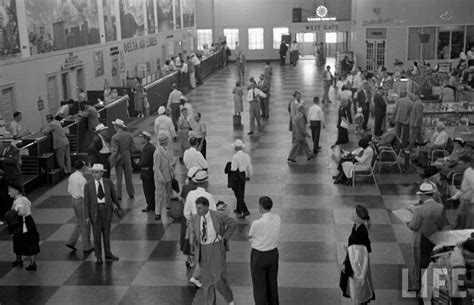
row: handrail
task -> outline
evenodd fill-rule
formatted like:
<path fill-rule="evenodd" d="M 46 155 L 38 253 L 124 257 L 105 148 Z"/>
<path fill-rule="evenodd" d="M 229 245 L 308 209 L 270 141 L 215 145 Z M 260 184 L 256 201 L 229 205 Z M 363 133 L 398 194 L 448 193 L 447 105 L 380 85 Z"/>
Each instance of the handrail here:
<path fill-rule="evenodd" d="M 119 97 L 110 103 L 108 104 L 104 104 L 102 109 L 99 109 L 98 112 L 104 111 L 106 108 L 110 108 L 110 107 L 114 106 L 124 100 L 128 100 L 131 98 L 127 95 L 125 95 L 120 97 Z"/>
<path fill-rule="evenodd" d="M 179 72 L 177 71 L 173 71 L 171 72 L 165 76 L 158 79 L 144 86 L 144 88 L 145 90 L 155 86 L 160 83 L 167 79 L 168 78 Z"/>

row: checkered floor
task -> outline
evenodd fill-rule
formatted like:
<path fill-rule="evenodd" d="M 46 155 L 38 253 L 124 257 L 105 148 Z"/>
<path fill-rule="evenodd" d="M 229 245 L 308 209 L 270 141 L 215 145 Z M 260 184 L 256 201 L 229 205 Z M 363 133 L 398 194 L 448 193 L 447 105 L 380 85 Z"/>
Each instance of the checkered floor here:
<path fill-rule="evenodd" d="M 373 276 L 377 301 L 371 304 L 418 304 L 414 299 L 402 299 L 402 270 L 411 257 L 409 229 L 389 212 L 407 201 L 415 200 L 417 174 L 399 174 L 397 168 L 384 168 L 381 175 L 377 175 L 377 185 L 367 179 L 358 181 L 355 188 L 333 184 L 329 171 L 327 148 L 336 141 L 336 103 L 331 104 L 327 110 L 327 128 L 323 130 L 321 144 L 324 149 L 311 161 L 299 157 L 297 165 L 288 165 L 286 161 L 290 147 L 291 136 L 288 130 L 287 105 L 294 90 L 301 90 L 306 104 L 311 103 L 313 96 L 322 94 L 321 74 L 312 61 L 303 61 L 295 67 L 273 65 L 274 75 L 272 86 L 271 116 L 262 133 L 248 137 L 248 105 L 244 105 L 243 129 L 237 130 L 232 127 L 233 101 L 231 92 L 237 76 L 234 66 L 227 67 L 210 77 L 204 84 L 188 94 L 195 111 L 201 112 L 208 127 L 208 159 L 210 166 L 210 191 L 218 198 L 235 206 L 235 200 L 230 189 L 226 188 L 225 163 L 231 160 L 233 152 L 230 144 L 237 138 L 243 138 L 251 155 L 255 173 L 246 189 L 246 200 L 252 214 L 246 221 L 241 220 L 231 242 L 231 250 L 228 256 L 228 279 L 233 288 L 237 304 L 253 305 L 249 260 L 250 247 L 246 237 L 250 222 L 259 217 L 256 206 L 259 195 L 269 195 L 275 203 L 275 212 L 281 215 L 283 224 L 280 247 L 279 290 L 282 304 L 325 304 L 329 305 L 350 304 L 349 300 L 342 298 L 338 288 L 339 266 L 344 256 L 343 246 L 346 242 L 351 228 L 350 214 L 356 204 L 364 204 L 369 209 L 373 224 L 370 234 L 373 246 L 371 257 Z M 122 202 L 127 214 L 112 226 L 112 249 L 114 254 L 120 257 L 120 261 L 97 266 L 94 254 L 84 258 L 81 251 L 72 254 L 64 245 L 73 228 L 74 217 L 66 191 L 65 181 L 47 191 L 34 201 L 33 215 L 41 236 L 41 252 L 38 257 L 38 269 L 35 274 L 19 268 L 11 268 L 11 262 L 14 258 L 10 238 L 4 229 L 0 234 L 0 303 L 5 304 L 169 304 L 178 305 L 203 304 L 202 292 L 189 284 L 184 262 L 185 258 L 179 250 L 179 225 L 166 218 L 155 222 L 153 215 L 140 212 L 145 205 L 139 177 L 134 174 L 136 198 Z M 143 129 L 152 131 L 154 116 L 132 122 L 131 129 L 136 133 Z M 247 76 L 258 76 L 263 70 L 263 63 L 250 63 Z M 182 181 L 185 171 L 183 165 L 178 165 L 177 172 Z M 356 147 L 357 136 L 351 131 L 351 147 Z M 219 304 L 225 303 L 221 297 Z"/>

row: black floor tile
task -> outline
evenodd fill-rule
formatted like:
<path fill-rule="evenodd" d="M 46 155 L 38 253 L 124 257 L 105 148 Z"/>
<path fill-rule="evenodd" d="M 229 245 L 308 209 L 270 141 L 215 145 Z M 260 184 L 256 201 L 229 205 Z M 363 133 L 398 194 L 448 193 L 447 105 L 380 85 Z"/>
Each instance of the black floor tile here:
<path fill-rule="evenodd" d="M 302 159 L 303 158 L 298 158 L 297 161 L 302 163 L 290 164 L 289 167 L 289 172 L 291 173 L 295 173 L 304 174 L 304 173 L 308 174 L 327 173 L 327 165 L 318 165 L 307 163 L 309 164 L 305 164 L 302 162 L 307 162 Z"/>
<path fill-rule="evenodd" d="M 314 263 L 325 262 L 335 262 L 337 259 L 336 244 L 332 244 L 319 242 L 281 242 L 278 247 L 279 249 L 280 262 L 310 262 Z"/>
<path fill-rule="evenodd" d="M 58 230 L 62 225 L 63 224 L 36 224 L 37 230 L 39 234 L 40 238 L 40 240 L 46 240 Z M 33 217 L 34 219 L 34 214 Z"/>
<path fill-rule="evenodd" d="M 405 266 L 399 265 L 377 264 L 371 264 L 372 277 L 375 290 L 379 289 L 383 289 L 400 290 L 402 287 L 402 271 Z"/>
<path fill-rule="evenodd" d="M 160 240 L 164 233 L 165 229 L 162 224 L 119 224 L 111 231 L 111 240 Z"/>
<path fill-rule="evenodd" d="M 228 281 L 231 286 L 252 286 L 249 262 L 227 262 L 227 277 Z"/>
<path fill-rule="evenodd" d="M 248 241 L 248 233 L 250 228 L 250 224 L 248 223 L 239 223 L 238 222 L 237 227 L 232 236 L 230 240 L 237 241 Z"/>
<path fill-rule="evenodd" d="M 79 261 L 84 259 L 84 257 L 81 245 L 76 246 L 78 250 L 73 253 L 70 249 L 65 246 L 66 242 L 62 241 L 46 241 L 41 244 L 40 247 L 41 252 L 38 254 L 37 259 L 39 261 Z"/>
<path fill-rule="evenodd" d="M 347 206 L 347 208 L 355 208 L 355 206 L 359 204 L 364 206 L 369 209 L 385 209 L 385 204 L 384 206 L 383 200 L 381 196 L 333 196 L 332 198 L 333 202 L 336 202 L 341 204 L 341 206 Z"/>
<path fill-rule="evenodd" d="M 326 185 L 322 184 L 288 184 L 284 187 L 283 192 L 287 195 L 293 196 L 302 195 L 309 196 L 322 195 L 327 196 L 331 195 L 331 188 Z"/>
<path fill-rule="evenodd" d="M 50 197 L 42 202 L 38 205 L 37 204 L 36 208 L 45 208 L 49 209 L 60 208 L 72 208 L 71 201 L 71 197 L 69 196 L 50 196 Z"/>
<path fill-rule="evenodd" d="M 11 262 L 7 262 L 1 261 L 0 264 L 0 280 L 4 276 L 12 269 L 12 265 Z M 12 262 L 14 259 L 14 255 L 12 255 Z"/>
<path fill-rule="evenodd" d="M 149 258 L 150 261 L 179 261 L 183 256 L 182 252 L 180 250 L 180 246 L 179 241 L 160 241 L 157 246 L 152 253 Z"/>
<path fill-rule="evenodd" d="M 153 305 L 157 304 L 164 305 L 191 305 L 197 290 L 195 287 L 191 286 L 182 287 L 176 286 L 156 287 L 140 286 L 131 286 L 122 299 L 119 304 L 122 305 Z"/>
<path fill-rule="evenodd" d="M 328 209 L 285 209 L 281 211 L 281 217 L 282 223 L 303 224 L 333 224 L 334 220 L 332 210 Z"/>
<path fill-rule="evenodd" d="M 57 290 L 60 286 L 0 286 L 0 303 L 7 305 L 41 305 L 45 304 L 48 300 Z"/>
<path fill-rule="evenodd" d="M 142 262 L 120 261 L 104 261 L 104 265 L 98 265 L 93 261 L 87 261 L 82 263 L 63 285 L 103 285 L 126 286 L 131 284 L 141 269 L 144 263 Z"/>

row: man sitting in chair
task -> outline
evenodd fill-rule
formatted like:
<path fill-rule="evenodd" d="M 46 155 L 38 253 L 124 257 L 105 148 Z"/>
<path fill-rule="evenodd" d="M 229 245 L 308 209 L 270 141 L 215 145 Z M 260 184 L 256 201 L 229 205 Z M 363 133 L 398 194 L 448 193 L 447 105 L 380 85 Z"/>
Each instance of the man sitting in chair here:
<path fill-rule="evenodd" d="M 445 130 L 445 124 L 440 121 L 437 125 L 436 130 L 433 134 L 428 144 L 420 148 L 418 154 L 418 160 L 415 160 L 418 164 L 423 166 L 427 166 L 431 156 L 432 151 L 436 149 L 444 149 L 448 141 L 449 137 Z"/>

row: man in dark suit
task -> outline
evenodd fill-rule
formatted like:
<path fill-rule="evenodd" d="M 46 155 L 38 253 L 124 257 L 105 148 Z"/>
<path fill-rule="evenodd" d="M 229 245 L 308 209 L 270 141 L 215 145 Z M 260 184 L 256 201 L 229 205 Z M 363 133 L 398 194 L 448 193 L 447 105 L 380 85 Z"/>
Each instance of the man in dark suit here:
<path fill-rule="evenodd" d="M 376 92 L 374 96 L 374 135 L 378 137 L 382 135 L 385 128 L 383 123 L 386 115 L 386 109 L 387 105 L 384 99 L 383 98 L 383 87 L 379 87 Z"/>
<path fill-rule="evenodd" d="M 369 118 L 370 112 L 370 97 L 369 86 L 367 82 L 363 82 L 361 90 L 357 93 L 357 98 L 358 106 L 362 108 L 362 112 L 364 116 L 364 121 L 362 125 L 362 129 L 367 131 L 367 126 Z"/>
<path fill-rule="evenodd" d="M 228 251 L 227 242 L 235 231 L 237 224 L 236 220 L 226 214 L 215 211 L 209 209 L 209 202 L 207 198 L 203 197 L 196 198 L 196 206 L 197 214 L 192 217 L 191 222 L 190 243 L 195 246 L 196 260 L 200 265 L 202 276 L 205 304 L 212 305 L 216 305 L 216 289 L 223 295 L 226 302 L 230 305 L 235 305 L 232 291 L 227 282 L 226 273 L 226 251 Z"/>
<path fill-rule="evenodd" d="M 142 131 L 140 136 L 143 140 L 144 145 L 142 149 L 140 159 L 137 165 L 140 169 L 140 178 L 142 181 L 143 187 L 143 191 L 146 199 L 147 207 L 141 211 L 148 212 L 155 211 L 155 191 L 154 176 L 153 167 L 155 147 L 150 141 L 152 135 L 146 131 Z"/>
<path fill-rule="evenodd" d="M 0 161 L 2 161 L 5 179 L 6 183 L 17 183 L 22 185 L 22 173 L 20 168 L 21 164 L 20 150 L 19 148 L 22 142 L 21 140 L 12 139 L 10 143 L 3 145 L 0 149 Z"/>
<path fill-rule="evenodd" d="M 108 128 L 101 123 L 94 128 L 96 133 L 93 138 L 88 148 L 89 159 L 91 164 L 98 163 L 103 165 L 106 171 L 102 176 L 106 178 L 110 178 L 110 165 L 109 160 L 111 153 L 110 147 L 110 143 L 108 140 Z"/>
<path fill-rule="evenodd" d="M 86 224 L 92 224 L 94 240 L 94 248 L 97 259 L 97 264 L 103 264 L 101 238 L 103 238 L 105 257 L 106 260 L 119 260 L 119 258 L 113 255 L 110 248 L 110 232 L 113 213 L 114 209 L 121 209 L 118 201 L 113 183 L 110 179 L 104 178 L 102 176 L 105 170 L 102 164 L 94 164 L 91 170 L 92 175 L 94 179 L 87 182 L 84 188 L 84 209 L 86 220 Z"/>
<path fill-rule="evenodd" d="M 131 134 L 125 130 L 126 126 L 123 120 L 117 119 L 112 123 L 116 131 L 111 140 L 111 149 L 110 164 L 111 168 L 115 167 L 115 171 L 117 182 L 117 192 L 119 200 L 121 200 L 122 194 L 122 175 L 124 173 L 127 192 L 130 198 L 134 198 L 134 190 L 132 178 L 132 174 L 131 157 L 135 149 L 135 146 L 133 138 Z"/>

